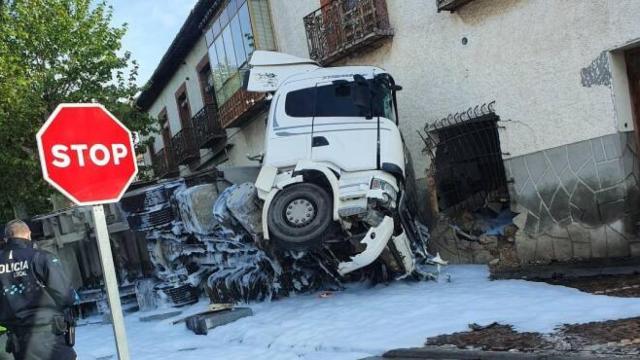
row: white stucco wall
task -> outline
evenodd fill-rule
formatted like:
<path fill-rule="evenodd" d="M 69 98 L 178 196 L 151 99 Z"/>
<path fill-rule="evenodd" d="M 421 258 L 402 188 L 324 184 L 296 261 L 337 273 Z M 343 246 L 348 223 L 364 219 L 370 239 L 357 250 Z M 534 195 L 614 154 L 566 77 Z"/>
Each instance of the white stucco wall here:
<path fill-rule="evenodd" d="M 303 21 L 303 17 L 309 14 L 319 8 L 320 4 L 320 0 L 297 0 L 293 1 L 281 0 L 270 0 L 271 10 L 273 25 L 278 51 L 305 58 L 309 57 L 306 34 Z"/>
<path fill-rule="evenodd" d="M 472 106 L 496 101 L 496 112 L 504 122 L 505 129 L 501 130 L 501 144 L 507 158 L 617 132 L 611 87 L 599 85 L 584 87 L 581 80 L 581 69 L 587 67 L 605 51 L 640 37 L 640 0 L 475 0 L 453 13 L 436 11 L 436 0 L 387 0 L 388 11 L 395 36 L 379 48 L 345 60 L 344 64 L 373 64 L 387 69 L 405 89 L 399 95 L 401 127 L 412 153 L 419 178 L 428 164 L 421 150 L 424 146 L 415 131 L 423 129 L 426 122 L 432 122 Z M 271 0 L 273 20 L 281 51 L 300 56 L 308 55 L 304 27 L 301 18 L 319 5 L 319 0 Z M 467 45 L 462 44 L 462 37 L 469 39 Z"/>
<path fill-rule="evenodd" d="M 228 160 L 225 165 L 233 166 L 256 165 L 259 163 L 248 159 L 247 155 L 252 156 L 257 155 L 264 152 L 265 121 L 267 114 L 263 113 L 252 119 L 241 128 L 231 128 L 227 129 L 228 138 L 227 143 L 233 145 L 228 154 Z"/>
<path fill-rule="evenodd" d="M 166 106 L 168 119 L 172 136 L 176 134 L 181 129 L 181 125 L 175 95 L 176 92 L 185 81 L 186 83 L 187 94 L 192 114 L 193 115 L 203 107 L 203 102 L 196 68 L 201 59 L 207 54 L 207 49 L 204 37 L 201 37 L 192 50 L 187 56 L 182 64 L 150 108 L 148 112 L 152 117 L 157 118 L 162 109 Z M 154 146 L 157 151 L 164 147 L 161 134 L 155 134 L 155 139 Z"/>

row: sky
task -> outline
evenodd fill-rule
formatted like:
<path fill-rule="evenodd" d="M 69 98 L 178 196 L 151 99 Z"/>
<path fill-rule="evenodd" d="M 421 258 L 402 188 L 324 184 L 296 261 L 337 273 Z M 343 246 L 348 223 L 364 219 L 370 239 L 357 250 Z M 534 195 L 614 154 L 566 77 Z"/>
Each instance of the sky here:
<path fill-rule="evenodd" d="M 197 0 L 107 0 L 108 4 L 113 6 L 114 10 L 112 24 L 118 26 L 128 22 L 128 31 L 123 40 L 123 49 L 131 52 L 133 58 L 137 60 L 140 66 L 138 81 L 139 85 L 144 85 L 150 77 L 167 49 L 175 37 Z"/>

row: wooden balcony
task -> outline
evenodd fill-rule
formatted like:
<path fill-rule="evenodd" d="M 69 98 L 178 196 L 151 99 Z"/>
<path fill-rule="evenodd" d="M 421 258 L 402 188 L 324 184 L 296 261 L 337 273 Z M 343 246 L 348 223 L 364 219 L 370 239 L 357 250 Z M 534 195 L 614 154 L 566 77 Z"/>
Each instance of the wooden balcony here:
<path fill-rule="evenodd" d="M 190 126 L 182 129 L 173 136 L 171 142 L 176 161 L 178 165 L 184 165 L 199 158 L 200 154 L 199 149 L 194 133 L 193 128 Z"/>
<path fill-rule="evenodd" d="M 264 93 L 250 92 L 240 89 L 223 104 L 220 107 L 218 111 L 218 116 L 222 129 L 241 126 L 244 121 L 250 118 L 258 112 L 264 107 Z"/>
<path fill-rule="evenodd" d="M 191 121 L 196 143 L 199 148 L 211 148 L 215 146 L 217 142 L 222 141 L 227 138 L 225 130 L 221 127 L 216 107 L 213 105 L 206 105 L 192 117 Z"/>
<path fill-rule="evenodd" d="M 473 0 L 436 0 L 438 12 L 443 11 L 448 11 L 452 12 Z"/>
<path fill-rule="evenodd" d="M 386 0 L 334 0 L 303 18 L 307 36 L 310 57 L 323 65 L 330 64 L 342 58 L 370 47 L 378 46 L 382 40 L 393 37 L 393 30 L 390 25 L 387 11 Z"/>
<path fill-rule="evenodd" d="M 152 155 L 152 165 L 155 176 L 159 178 L 163 178 L 177 173 L 178 171 L 175 161 L 174 153 L 170 149 L 168 152 L 166 147 L 153 154 Z"/>

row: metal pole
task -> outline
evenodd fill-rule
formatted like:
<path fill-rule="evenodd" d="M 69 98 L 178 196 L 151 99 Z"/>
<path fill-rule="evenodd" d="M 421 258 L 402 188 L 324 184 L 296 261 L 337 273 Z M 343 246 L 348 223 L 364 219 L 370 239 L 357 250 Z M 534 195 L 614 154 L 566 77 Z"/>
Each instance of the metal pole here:
<path fill-rule="evenodd" d="M 91 207 L 94 220 L 96 235 L 99 251 L 110 310 L 117 351 L 119 360 L 130 360 L 129 355 L 123 315 L 120 301 L 119 292 L 115 269 L 111 249 L 107 225 L 104 212 L 103 205 L 95 205 Z"/>

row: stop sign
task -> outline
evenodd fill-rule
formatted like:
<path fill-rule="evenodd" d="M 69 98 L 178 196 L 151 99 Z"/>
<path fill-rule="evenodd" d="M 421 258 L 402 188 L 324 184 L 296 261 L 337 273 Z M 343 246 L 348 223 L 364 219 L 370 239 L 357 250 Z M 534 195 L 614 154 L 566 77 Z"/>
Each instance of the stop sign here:
<path fill-rule="evenodd" d="M 37 141 L 44 179 L 80 206 L 115 202 L 119 200 L 137 173 L 137 166 L 131 133 L 125 126 L 100 104 L 60 104 L 37 133 Z"/>

